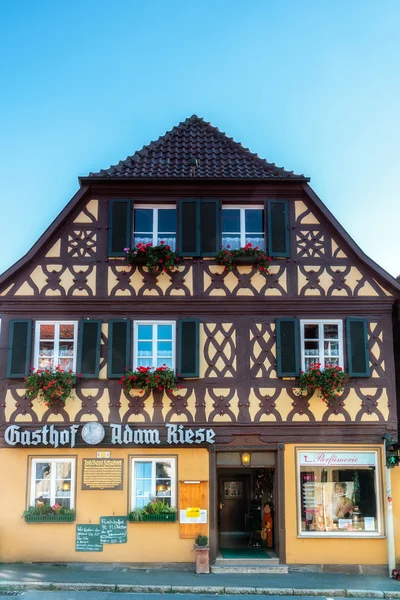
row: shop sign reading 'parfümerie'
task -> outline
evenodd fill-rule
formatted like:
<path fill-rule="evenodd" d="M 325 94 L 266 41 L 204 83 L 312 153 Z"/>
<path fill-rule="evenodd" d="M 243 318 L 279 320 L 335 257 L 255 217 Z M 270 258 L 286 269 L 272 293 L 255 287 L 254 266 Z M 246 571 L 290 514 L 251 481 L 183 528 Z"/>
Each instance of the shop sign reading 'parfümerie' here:
<path fill-rule="evenodd" d="M 101 444 L 106 436 L 106 428 L 108 432 L 106 443 L 119 446 L 154 445 L 164 444 L 175 445 L 211 444 L 215 443 L 215 433 L 213 429 L 200 428 L 194 429 L 174 424 L 167 424 L 163 427 L 152 429 L 133 428 L 126 424 L 111 424 L 105 427 L 99 422 L 89 422 L 82 426 L 74 424 L 67 428 L 60 429 L 53 425 L 45 425 L 41 428 L 34 430 L 22 428 L 18 425 L 10 425 L 5 431 L 4 436 L 5 442 L 9 445 L 36 446 L 41 445 L 54 447 L 63 446 L 75 447 L 77 440 L 77 436 L 81 435 L 83 442 L 89 445 Z"/>
<path fill-rule="evenodd" d="M 376 456 L 374 452 L 341 452 L 308 451 L 304 452 L 299 452 L 299 462 L 300 466 L 319 466 L 330 467 L 345 466 L 349 467 L 354 466 L 375 466 L 376 462 Z"/>

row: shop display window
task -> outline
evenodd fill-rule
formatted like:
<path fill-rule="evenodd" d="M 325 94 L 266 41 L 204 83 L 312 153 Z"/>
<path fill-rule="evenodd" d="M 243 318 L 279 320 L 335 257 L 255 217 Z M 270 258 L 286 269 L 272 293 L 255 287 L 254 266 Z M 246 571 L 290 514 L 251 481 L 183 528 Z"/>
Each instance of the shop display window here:
<path fill-rule="evenodd" d="M 148 459 L 143 457 L 132 459 L 132 511 L 136 508 L 142 508 L 153 500 L 161 501 L 169 506 L 176 507 L 176 458 L 156 458 Z"/>
<path fill-rule="evenodd" d="M 35 341 L 35 358 L 34 365 L 36 369 L 53 369 L 57 366 L 66 371 L 76 371 L 77 343 L 77 322 L 49 322 L 36 322 Z"/>
<path fill-rule="evenodd" d="M 41 457 L 31 459 L 29 506 L 36 507 L 46 504 L 52 507 L 57 504 L 66 509 L 74 509 L 75 487 L 75 459 L 67 458 L 58 459 Z"/>
<path fill-rule="evenodd" d="M 298 509 L 299 535 L 303 537 L 333 536 L 368 537 L 381 535 L 380 494 L 378 483 L 378 460 L 377 451 L 347 451 L 317 450 L 313 449 L 308 451 L 298 451 Z"/>

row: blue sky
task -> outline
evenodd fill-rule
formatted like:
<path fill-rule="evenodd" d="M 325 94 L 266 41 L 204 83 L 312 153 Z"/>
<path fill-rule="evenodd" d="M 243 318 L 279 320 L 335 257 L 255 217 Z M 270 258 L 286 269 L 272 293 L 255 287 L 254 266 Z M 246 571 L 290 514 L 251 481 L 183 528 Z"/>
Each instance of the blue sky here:
<path fill-rule="evenodd" d="M 398 34 L 400 7 L 398 0 L 373 1 L 367 0 L 254 0 L 246 2 L 236 0 L 166 1 L 113 0 L 71 0 L 67 2 L 16 0 L 3 3 L 0 24 L 0 151 L 1 202 L 0 272 L 24 255 L 78 189 L 77 177 L 113 165 L 195 112 L 262 157 L 286 168 L 311 177 L 311 186 L 365 252 L 394 276 L 400 274 L 399 195 L 400 137 L 400 38 Z"/>

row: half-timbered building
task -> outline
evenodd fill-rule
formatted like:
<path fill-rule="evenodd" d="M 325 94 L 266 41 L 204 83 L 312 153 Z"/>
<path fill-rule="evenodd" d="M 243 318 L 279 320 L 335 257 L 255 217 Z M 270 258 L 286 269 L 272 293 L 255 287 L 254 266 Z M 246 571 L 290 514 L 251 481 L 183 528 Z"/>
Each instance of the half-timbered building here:
<path fill-rule="evenodd" d="M 199 532 L 209 536 L 212 561 L 252 556 L 272 564 L 386 564 L 387 560 L 384 434 L 398 435 L 393 341 L 392 310 L 400 295 L 400 284 L 363 253 L 311 188 L 308 179 L 263 160 L 194 115 L 162 137 L 111 168 L 80 178 L 80 189 L 30 251 L 0 277 L 0 454 L 3 491 L 0 514 L 0 561 L 192 562 L 193 540 Z M 27 393 L 24 379 L 33 370 L 58 367 L 81 375 L 65 404 L 51 405 Z M 318 394 L 298 394 L 299 372 L 318 362 L 335 364 L 351 376 L 343 392 L 327 404 Z M 178 510 L 174 518 L 128 522 L 126 540 L 96 538 L 103 517 L 125 517 L 155 498 Z M 182 261 L 174 272 L 153 276 L 144 264 L 126 265 L 126 248 L 162 242 L 179 251 Z M 181 389 L 129 392 L 120 382 L 128 369 L 165 364 L 177 372 Z M 249 243 L 267 250 L 272 262 L 267 277 L 253 265 L 239 263 L 229 271 L 214 260 L 221 247 L 241 248 Z M 20 518 L 27 509 L 45 504 L 74 510 L 73 517 L 64 519 Z"/>

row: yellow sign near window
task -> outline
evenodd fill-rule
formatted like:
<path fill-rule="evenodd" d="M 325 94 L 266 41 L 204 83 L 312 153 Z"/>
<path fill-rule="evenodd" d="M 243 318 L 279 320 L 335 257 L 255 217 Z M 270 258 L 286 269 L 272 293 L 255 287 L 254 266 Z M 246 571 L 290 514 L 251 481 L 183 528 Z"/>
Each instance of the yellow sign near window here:
<path fill-rule="evenodd" d="M 199 518 L 200 516 L 200 508 L 189 508 L 187 509 L 186 510 L 186 517 L 191 518 Z"/>

